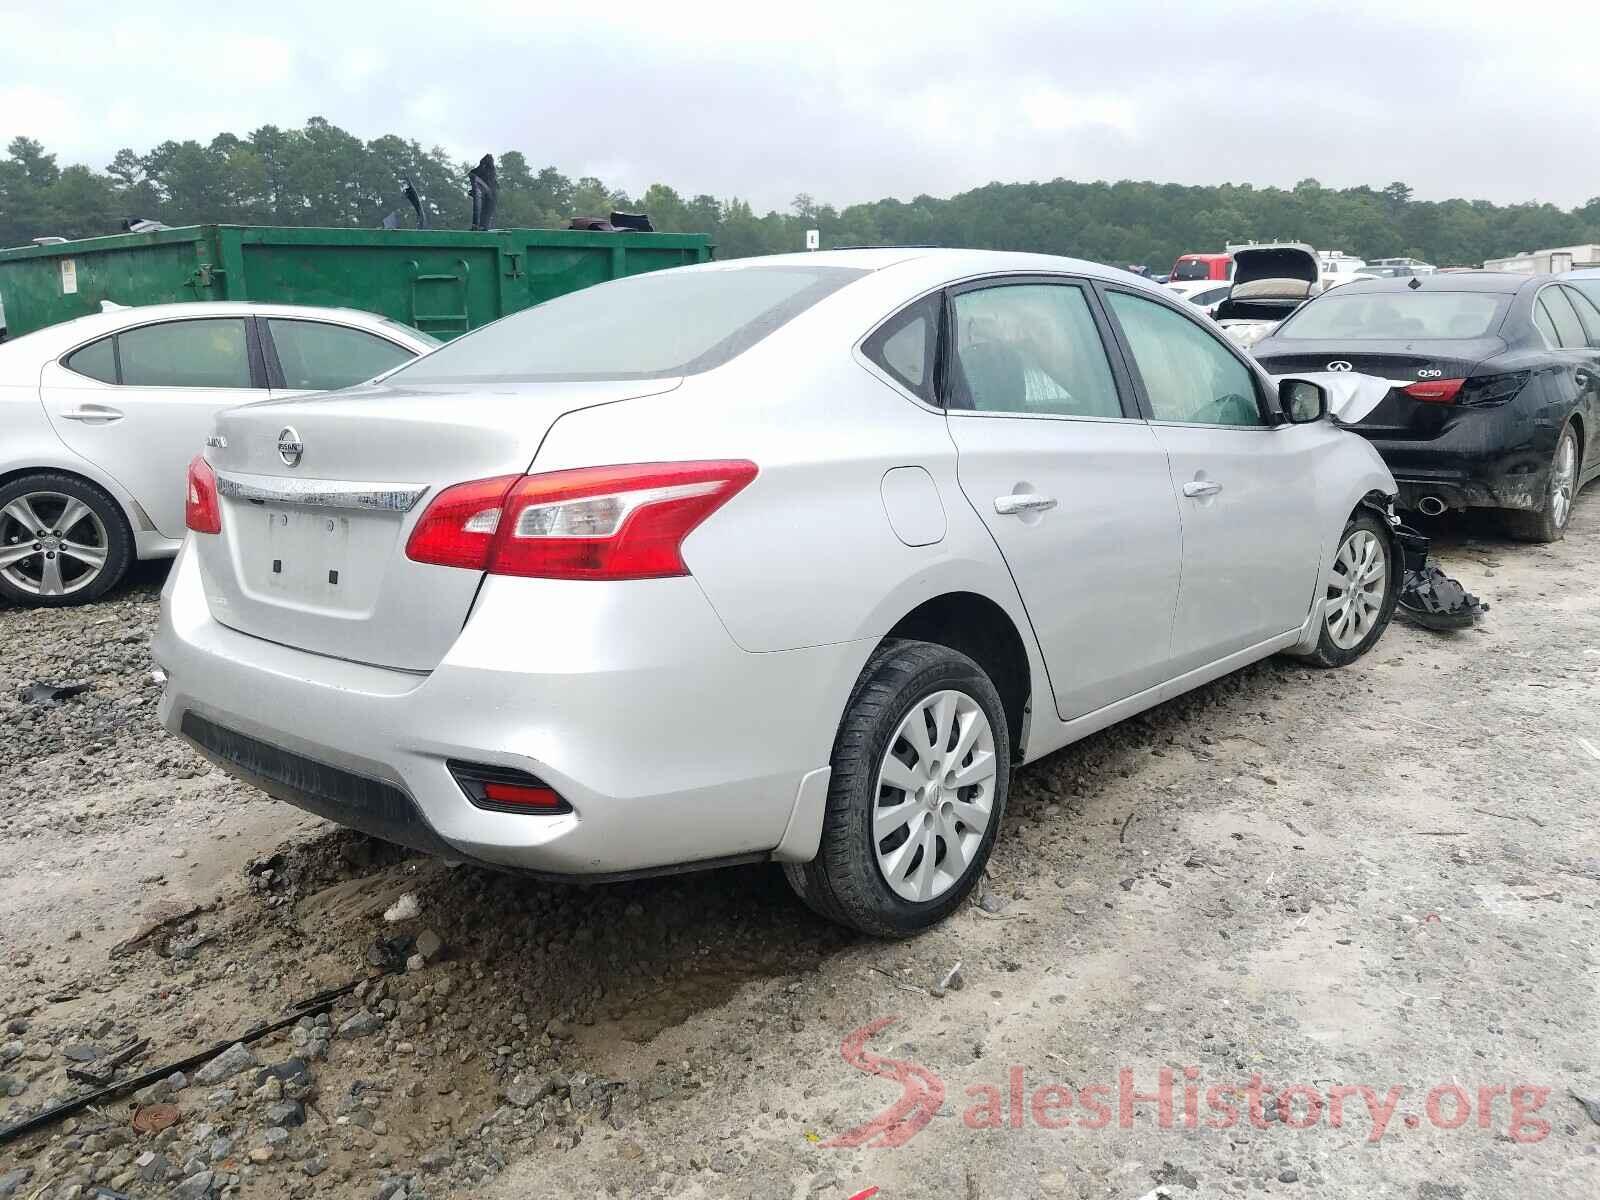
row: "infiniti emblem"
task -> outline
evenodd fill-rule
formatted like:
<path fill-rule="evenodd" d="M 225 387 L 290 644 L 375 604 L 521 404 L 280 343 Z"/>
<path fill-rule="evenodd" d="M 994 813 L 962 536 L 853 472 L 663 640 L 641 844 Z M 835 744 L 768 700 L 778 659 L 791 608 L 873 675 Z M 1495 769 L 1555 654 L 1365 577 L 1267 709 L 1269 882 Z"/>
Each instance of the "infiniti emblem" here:
<path fill-rule="evenodd" d="M 1326 369 L 1331 372 L 1349 372 L 1353 370 L 1353 366 L 1349 361 L 1341 360 L 1330 361 L 1326 366 Z"/>
<path fill-rule="evenodd" d="M 296 430 L 292 427 L 285 427 L 278 433 L 277 446 L 279 457 L 286 466 L 293 467 L 297 466 L 301 459 L 304 447 Z"/>

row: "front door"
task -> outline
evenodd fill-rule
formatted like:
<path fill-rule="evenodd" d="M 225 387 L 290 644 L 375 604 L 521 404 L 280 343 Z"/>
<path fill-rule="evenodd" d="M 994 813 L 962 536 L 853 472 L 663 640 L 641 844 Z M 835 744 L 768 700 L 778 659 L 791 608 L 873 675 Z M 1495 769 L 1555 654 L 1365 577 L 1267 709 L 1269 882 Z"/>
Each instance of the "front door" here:
<path fill-rule="evenodd" d="M 946 404 L 963 494 L 989 527 L 1019 589 L 1046 662 L 1060 718 L 1072 719 L 1159 684 L 1167 677 L 1170 632 L 1178 588 L 1179 524 L 1164 453 L 1147 423 L 1138 417 L 1122 374 L 1105 350 L 1103 317 L 1087 285 L 1053 278 L 1021 277 L 966 286 L 951 293 Z"/>
<path fill-rule="evenodd" d="M 1270 423 L 1261 380 L 1241 356 L 1195 317 L 1130 291 L 1106 288 L 1107 306 L 1117 325 L 1154 435 L 1164 449 L 1182 525 L 1182 576 L 1172 636 L 1173 678 L 1302 626 L 1311 608 L 1324 531 L 1317 529 L 1314 496 L 1317 463 L 1330 436 L 1340 436 L 1326 422 L 1300 426 Z"/>
<path fill-rule="evenodd" d="M 79 349 L 46 367 L 41 379 L 41 397 L 55 431 L 71 450 L 100 467 L 130 492 L 165 538 L 181 538 L 185 531 L 184 506 L 187 463 L 202 450 L 218 410 L 268 397 L 266 388 L 251 386 L 260 375 L 252 370 L 246 317 L 177 319 L 129 329 Z"/>

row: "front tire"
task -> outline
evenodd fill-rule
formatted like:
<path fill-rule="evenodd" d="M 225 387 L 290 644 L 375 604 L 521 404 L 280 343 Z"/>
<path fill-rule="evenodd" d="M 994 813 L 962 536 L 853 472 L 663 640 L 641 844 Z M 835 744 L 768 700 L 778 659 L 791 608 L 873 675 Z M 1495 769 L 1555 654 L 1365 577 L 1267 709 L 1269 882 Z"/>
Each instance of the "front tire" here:
<path fill-rule="evenodd" d="M 1563 430 L 1552 458 L 1549 485 L 1543 509 L 1539 511 L 1510 510 L 1506 512 L 1504 523 L 1508 532 L 1520 540 L 1549 544 L 1563 539 L 1569 522 L 1573 503 L 1576 497 L 1581 457 L 1576 432 L 1569 423 Z"/>
<path fill-rule="evenodd" d="M 1374 515 L 1362 510 L 1345 524 L 1330 575 L 1317 648 L 1308 658 L 1322 667 L 1342 667 L 1359 659 L 1378 641 L 1390 622 L 1398 599 L 1401 565 L 1389 533 Z"/>
<path fill-rule="evenodd" d="M 132 532 L 114 499 L 94 484 L 75 476 L 51 472 L 38 472 L 17 478 L 0 488 L 0 597 L 26 607 L 58 607 L 87 603 L 98 598 L 123 578 L 132 557 Z"/>
<path fill-rule="evenodd" d="M 785 876 L 806 904 L 825 918 L 877 937 L 907 937 L 938 923 L 961 904 L 981 876 L 1003 816 L 1011 769 L 1009 732 L 1002 702 L 989 676 L 968 656 L 933 643 L 894 640 L 886 643 L 871 657 L 852 691 L 835 743 L 819 853 L 810 863 L 785 865 Z"/>

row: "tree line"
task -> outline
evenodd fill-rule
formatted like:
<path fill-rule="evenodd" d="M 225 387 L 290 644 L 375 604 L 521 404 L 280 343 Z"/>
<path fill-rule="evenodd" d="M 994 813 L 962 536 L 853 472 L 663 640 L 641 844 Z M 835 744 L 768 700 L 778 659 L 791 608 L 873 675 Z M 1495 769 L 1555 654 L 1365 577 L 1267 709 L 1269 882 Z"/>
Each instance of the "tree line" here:
<path fill-rule="evenodd" d="M 551 165 L 535 170 L 519 150 L 497 154 L 499 227 L 562 228 L 573 216 L 604 216 L 614 209 L 647 212 L 659 231 L 710 233 L 722 259 L 802 249 L 807 229 L 819 229 L 823 245 L 946 245 L 1045 252 L 1164 271 L 1180 253 L 1221 249 L 1228 241 L 1297 240 L 1366 257 L 1413 256 L 1447 267 L 1542 247 L 1600 242 L 1600 195 L 1571 210 L 1538 203 L 1499 205 L 1480 200 L 1418 201 L 1405 183 L 1334 189 L 1308 178 L 1288 189 L 1237 184 L 1192 186 L 1144 181 L 993 183 L 945 198 L 884 199 L 840 208 L 798 195 L 788 211 L 759 214 L 747 199 L 681 193 L 661 182 L 634 197 L 593 177 L 570 178 Z M 122 148 L 102 171 L 85 165 L 63 165 L 37 140 L 16 136 L 0 161 L 0 246 L 19 245 L 41 236 L 86 237 L 118 232 L 127 217 L 153 218 L 169 225 L 204 223 L 375 227 L 397 210 L 406 226 L 414 222 L 398 181 L 408 177 L 424 199 L 434 227 L 467 229 L 470 221 L 467 167 L 443 150 L 392 135 L 364 141 L 317 116 L 297 130 L 266 125 L 243 136 L 220 133 L 208 143 L 167 141 L 143 153 Z"/>

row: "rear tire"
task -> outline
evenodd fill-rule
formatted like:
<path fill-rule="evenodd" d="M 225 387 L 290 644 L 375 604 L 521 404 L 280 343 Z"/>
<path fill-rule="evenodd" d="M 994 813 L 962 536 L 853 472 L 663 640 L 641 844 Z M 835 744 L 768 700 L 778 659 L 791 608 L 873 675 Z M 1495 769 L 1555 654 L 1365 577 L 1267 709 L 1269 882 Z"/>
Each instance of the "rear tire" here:
<path fill-rule="evenodd" d="M 1547 544 L 1562 540 L 1570 520 L 1572 507 L 1577 495 L 1577 483 L 1581 469 L 1581 453 L 1575 429 L 1569 423 L 1562 431 L 1552 458 L 1549 485 L 1541 511 L 1507 510 L 1504 514 L 1503 524 L 1509 533 L 1520 540 Z"/>
<path fill-rule="evenodd" d="M 17 478 L 0 488 L 0 598 L 26 607 L 57 607 L 83 604 L 96 600 L 122 579 L 132 558 L 132 533 L 118 504 L 99 487 L 79 477 L 52 472 L 37 472 Z"/>
<path fill-rule="evenodd" d="M 895 938 L 913 935 L 941 921 L 961 904 L 981 876 L 1003 816 L 1011 770 L 1009 733 L 1001 698 L 986 673 L 971 659 L 950 648 L 923 641 L 887 641 L 866 664 L 850 697 L 837 735 L 819 852 L 810 863 L 785 865 L 786 878 L 805 903 L 821 916 L 873 936 Z"/>
<path fill-rule="evenodd" d="M 1387 530 L 1374 514 L 1361 510 L 1346 523 L 1335 556 L 1316 649 L 1308 658 L 1314 664 L 1329 668 L 1346 666 L 1363 656 L 1382 636 L 1390 622 L 1398 600 L 1402 564 Z"/>

